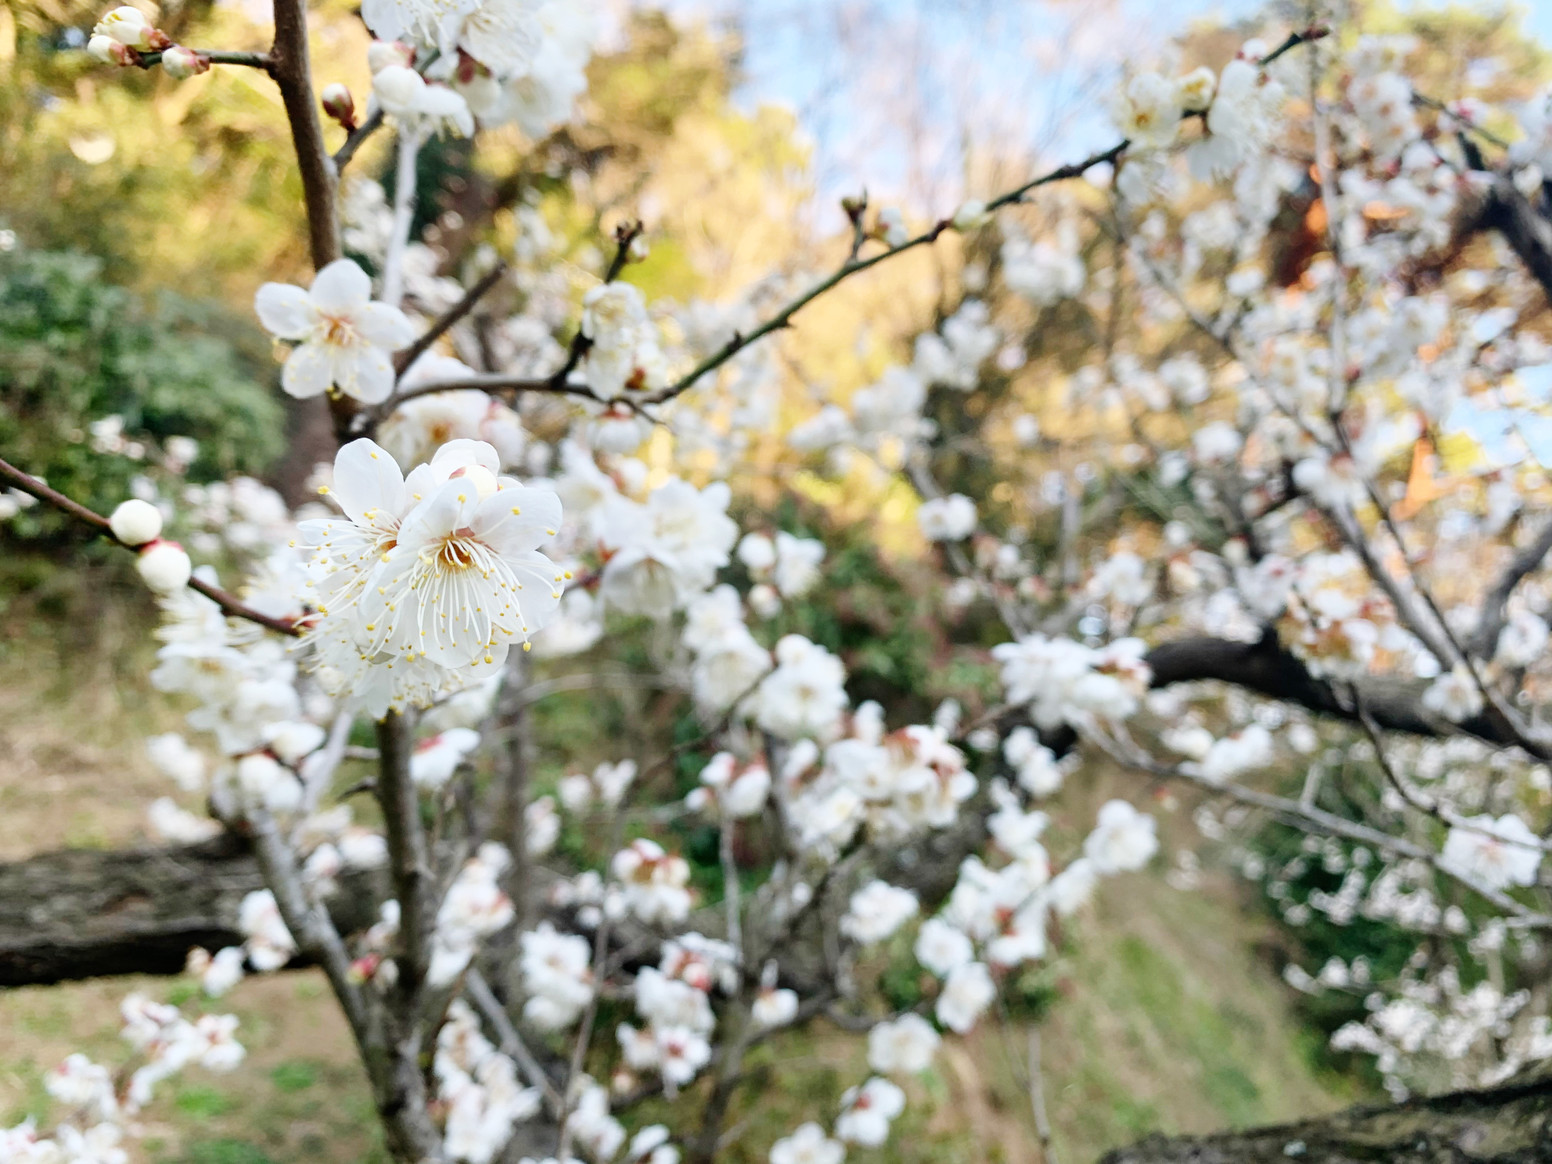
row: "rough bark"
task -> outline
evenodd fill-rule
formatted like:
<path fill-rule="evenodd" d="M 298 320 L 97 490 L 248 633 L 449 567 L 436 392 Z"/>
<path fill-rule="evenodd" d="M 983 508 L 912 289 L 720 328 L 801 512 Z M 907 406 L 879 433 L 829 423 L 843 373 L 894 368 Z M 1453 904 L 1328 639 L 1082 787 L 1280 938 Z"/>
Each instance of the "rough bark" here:
<path fill-rule="evenodd" d="M 1552 1161 L 1552 1069 L 1542 1067 L 1491 1089 L 1455 1092 L 1393 1105 L 1360 1106 L 1332 1115 L 1279 1126 L 1220 1133 L 1199 1137 L 1153 1137 L 1106 1155 L 1100 1164 L 1403 1164 L 1541 1164 Z"/>
<path fill-rule="evenodd" d="M 243 942 L 235 924 L 244 895 L 264 887 L 257 863 L 246 840 L 229 834 L 209 843 L 179 848 L 109 852 L 81 850 L 52 853 L 0 866 L 0 988 L 133 973 L 174 974 L 181 971 L 191 946 L 214 949 Z M 345 932 L 371 924 L 375 894 L 367 877 L 347 879 L 330 907 Z"/>

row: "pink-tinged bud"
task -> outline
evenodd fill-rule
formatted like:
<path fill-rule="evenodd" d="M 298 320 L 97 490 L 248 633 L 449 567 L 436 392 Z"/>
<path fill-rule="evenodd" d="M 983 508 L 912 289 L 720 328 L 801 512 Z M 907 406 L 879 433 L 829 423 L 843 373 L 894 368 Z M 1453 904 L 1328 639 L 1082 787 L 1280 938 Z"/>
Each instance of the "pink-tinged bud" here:
<path fill-rule="evenodd" d="M 488 497 L 499 490 L 499 483 L 495 475 L 482 465 L 472 464 L 461 467 L 450 474 L 450 479 L 463 479 L 468 481 L 480 498 Z"/>
<path fill-rule="evenodd" d="M 353 97 L 347 85 L 335 82 L 327 86 L 321 91 L 320 98 L 323 111 L 348 131 L 353 131 L 357 126 Z"/>
<path fill-rule="evenodd" d="M 398 41 L 374 41 L 368 50 L 368 66 L 374 76 L 385 68 L 393 66 L 408 67 L 412 65 L 414 58 L 414 51 L 408 46 Z"/>
<path fill-rule="evenodd" d="M 166 540 L 156 540 L 146 545 L 140 553 L 136 566 L 143 580 L 152 591 L 162 595 L 174 593 L 188 583 L 192 572 L 192 564 L 187 554 L 178 543 Z"/>
<path fill-rule="evenodd" d="M 153 505 L 143 500 L 131 499 L 122 503 L 114 510 L 109 519 L 110 530 L 117 540 L 127 546 L 139 546 L 156 540 L 160 535 L 162 527 L 162 517 L 160 511 Z"/>
<path fill-rule="evenodd" d="M 146 35 L 147 46 L 152 50 L 163 51 L 174 47 L 174 42 L 166 33 L 152 27 Z"/>
<path fill-rule="evenodd" d="M 175 45 L 164 51 L 161 60 L 162 67 L 167 74 L 175 79 L 180 80 L 206 72 L 210 69 L 209 59 L 196 52 L 183 46 Z"/>
<path fill-rule="evenodd" d="M 108 35 L 96 34 L 89 39 L 86 49 L 88 55 L 102 63 L 109 64 L 116 64 L 120 63 L 115 57 L 116 50 L 122 50 L 123 46 Z"/>

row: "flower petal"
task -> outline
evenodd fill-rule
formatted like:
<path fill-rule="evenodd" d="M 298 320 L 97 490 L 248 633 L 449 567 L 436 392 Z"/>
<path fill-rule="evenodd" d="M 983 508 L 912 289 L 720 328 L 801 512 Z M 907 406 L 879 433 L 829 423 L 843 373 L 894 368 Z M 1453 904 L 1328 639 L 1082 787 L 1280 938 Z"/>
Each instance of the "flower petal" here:
<path fill-rule="evenodd" d="M 311 286 L 309 294 L 313 305 L 319 312 L 331 315 L 355 315 L 369 302 L 371 295 L 371 279 L 352 259 L 337 259 L 319 270 Z"/>
<path fill-rule="evenodd" d="M 369 302 L 355 314 L 355 330 L 366 342 L 390 351 L 396 351 L 409 345 L 415 338 L 415 328 L 400 309 L 378 302 Z"/>
<path fill-rule="evenodd" d="M 324 393 L 332 381 L 332 352 L 320 344 L 306 343 L 294 349 L 287 359 L 282 372 L 282 388 L 287 394 L 297 398 L 310 398 Z"/>
<path fill-rule="evenodd" d="M 278 283 L 264 283 L 255 295 L 255 310 L 262 325 L 272 334 L 284 339 L 295 340 L 305 339 L 315 325 L 316 317 L 309 294 L 302 288 L 294 285 Z"/>
<path fill-rule="evenodd" d="M 395 381 L 395 372 L 391 358 L 383 349 L 373 346 L 365 346 L 347 349 L 334 349 L 334 380 L 341 392 L 367 404 L 381 403 L 392 394 Z"/>
<path fill-rule="evenodd" d="M 560 528 L 562 510 L 558 495 L 548 490 L 520 487 L 503 489 L 485 498 L 469 523 L 474 533 L 504 556 L 513 555 L 534 549 L 552 538 Z"/>
<path fill-rule="evenodd" d="M 360 438 L 342 447 L 336 455 L 332 493 L 347 515 L 357 522 L 369 522 L 367 514 L 377 510 L 396 515 L 403 509 L 404 489 L 402 473 L 393 457 L 369 438 Z"/>
<path fill-rule="evenodd" d="M 482 466 L 493 474 L 498 474 L 500 470 L 499 456 L 493 446 L 486 442 L 465 438 L 460 438 L 444 443 L 434 455 L 430 464 L 435 476 L 444 480 L 458 469 L 473 465 Z"/>

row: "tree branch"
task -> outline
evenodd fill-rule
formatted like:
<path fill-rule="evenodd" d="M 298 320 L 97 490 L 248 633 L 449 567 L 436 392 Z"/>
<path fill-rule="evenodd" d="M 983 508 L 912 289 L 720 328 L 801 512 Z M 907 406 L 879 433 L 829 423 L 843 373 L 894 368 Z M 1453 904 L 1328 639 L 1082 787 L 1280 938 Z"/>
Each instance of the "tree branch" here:
<path fill-rule="evenodd" d="M 338 171 L 326 148 L 311 77 L 306 0 L 274 0 L 273 9 L 275 32 L 268 70 L 278 86 L 291 129 L 304 193 L 312 263 L 317 269 L 341 257 L 342 251 L 337 209 Z"/>
<path fill-rule="evenodd" d="M 1552 1137 L 1552 1070 L 1543 1064 L 1492 1088 L 1460 1091 L 1388 1105 L 1366 1105 L 1295 1123 L 1201 1136 L 1154 1137 L 1107 1154 L 1100 1164 L 1358 1164 L 1383 1161 L 1388 1164 L 1526 1164 L 1547 1160 Z"/>
<path fill-rule="evenodd" d="M 128 546 L 114 538 L 108 519 L 50 487 L 0 458 L 0 479 L 85 524 L 92 526 L 124 548 L 136 551 L 138 547 Z M 230 616 L 244 619 L 286 635 L 298 636 L 304 632 L 298 620 L 276 618 L 253 609 L 226 591 L 196 577 L 191 577 L 187 586 L 215 602 Z"/>

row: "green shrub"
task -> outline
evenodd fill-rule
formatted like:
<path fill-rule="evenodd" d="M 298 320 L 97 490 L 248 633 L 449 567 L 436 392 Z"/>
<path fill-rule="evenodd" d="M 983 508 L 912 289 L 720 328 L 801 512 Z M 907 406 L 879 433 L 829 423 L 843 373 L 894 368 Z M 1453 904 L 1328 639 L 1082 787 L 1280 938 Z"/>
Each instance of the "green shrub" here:
<path fill-rule="evenodd" d="M 223 318 L 215 309 L 166 293 L 148 304 L 124 289 L 102 282 L 100 260 L 77 254 L 18 250 L 0 255 L 0 456 L 95 509 L 106 512 L 129 494 L 131 480 L 159 461 L 169 437 L 184 436 L 198 441 L 198 454 L 185 471 L 192 481 L 263 471 L 282 448 L 283 413 L 270 387 L 265 349 L 255 329 Z M 34 538 L 59 532 L 65 519 L 36 505 L 6 524 L 9 535 Z M 94 439 L 92 423 L 121 417 L 118 442 Z M 114 444 L 131 452 L 104 450 Z"/>

